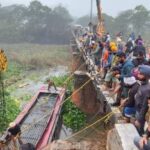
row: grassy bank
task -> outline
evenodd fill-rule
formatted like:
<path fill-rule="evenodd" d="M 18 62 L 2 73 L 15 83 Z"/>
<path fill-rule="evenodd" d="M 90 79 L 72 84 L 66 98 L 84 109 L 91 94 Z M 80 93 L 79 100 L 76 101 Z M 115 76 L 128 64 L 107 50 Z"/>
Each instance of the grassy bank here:
<path fill-rule="evenodd" d="M 8 66 L 7 70 L 4 74 L 4 78 L 5 86 L 7 93 L 5 96 L 6 100 L 6 114 L 4 118 L 0 112 L 0 132 L 5 130 L 8 126 L 9 123 L 14 120 L 14 118 L 18 115 L 19 111 L 19 105 L 24 101 L 30 100 L 30 98 L 33 93 L 28 93 L 24 91 L 23 95 L 17 97 L 12 96 L 12 93 L 18 92 L 18 88 L 25 90 L 19 86 L 22 84 L 25 84 L 27 79 L 32 80 L 30 81 L 35 80 L 40 81 L 41 77 L 46 76 L 46 72 L 48 76 L 48 73 L 49 69 L 54 67 L 58 65 L 70 66 L 71 58 L 71 54 L 69 48 L 69 46 L 64 45 L 60 46 L 50 45 L 25 44 L 0 44 L 0 47 L 3 48 L 5 52 L 8 59 Z M 63 80 L 61 79 L 57 79 L 54 81 L 60 82 Z M 36 86 L 36 82 L 35 85 L 33 86 Z M 59 82 L 58 85 L 60 84 Z"/>
<path fill-rule="evenodd" d="M 30 70 L 44 68 L 53 67 L 59 65 L 63 65 L 68 66 L 70 65 L 71 57 L 71 52 L 70 54 L 69 46 L 65 45 L 58 45 L 60 46 L 54 45 L 47 45 L 29 44 L 0 44 L 0 47 L 4 49 L 10 63 L 14 62 L 22 66 L 26 69 Z"/>

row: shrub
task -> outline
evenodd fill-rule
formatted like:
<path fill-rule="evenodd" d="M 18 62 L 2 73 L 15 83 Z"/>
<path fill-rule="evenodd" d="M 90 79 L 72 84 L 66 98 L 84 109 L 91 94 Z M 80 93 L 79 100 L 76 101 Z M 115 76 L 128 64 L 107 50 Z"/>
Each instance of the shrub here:
<path fill-rule="evenodd" d="M 8 124 L 14 120 L 20 111 L 19 107 L 20 105 L 19 101 L 18 100 L 11 97 L 10 98 L 10 94 L 7 92 L 5 92 L 5 101 L 6 105 L 5 112 L 4 116 L 2 112 L 0 112 L 0 132 L 4 131 L 8 126 Z"/>
<path fill-rule="evenodd" d="M 83 127 L 84 125 L 85 127 L 86 121 L 86 116 L 83 112 L 82 113 L 80 109 L 75 106 L 76 105 L 72 103 L 71 100 L 71 99 L 65 103 L 63 107 L 63 122 L 67 127 L 72 129 L 73 131 L 77 131 Z"/>

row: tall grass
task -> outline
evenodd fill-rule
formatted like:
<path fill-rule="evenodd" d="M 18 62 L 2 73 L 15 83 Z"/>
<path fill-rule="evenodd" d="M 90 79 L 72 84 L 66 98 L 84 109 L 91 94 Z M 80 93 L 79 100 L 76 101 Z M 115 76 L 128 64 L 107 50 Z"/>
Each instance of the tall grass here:
<path fill-rule="evenodd" d="M 69 46 L 65 45 L 58 46 L 54 45 L 47 45 L 29 44 L 0 44 L 0 47 L 3 48 L 8 58 L 9 62 L 14 62 L 22 66 L 27 69 L 35 69 L 51 67 L 59 65 L 70 65 L 71 58 L 71 54 L 69 48 Z"/>

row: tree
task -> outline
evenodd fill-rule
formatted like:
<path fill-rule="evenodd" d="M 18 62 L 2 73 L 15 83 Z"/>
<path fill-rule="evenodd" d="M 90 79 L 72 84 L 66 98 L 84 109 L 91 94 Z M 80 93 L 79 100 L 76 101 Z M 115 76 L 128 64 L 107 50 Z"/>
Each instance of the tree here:
<path fill-rule="evenodd" d="M 124 11 L 119 14 L 115 19 L 115 32 L 117 33 L 118 32 L 122 32 L 124 36 L 128 36 L 130 33 L 132 29 L 131 30 L 132 26 L 131 22 L 133 14 L 133 10 L 126 10 L 128 11 Z"/>
<path fill-rule="evenodd" d="M 5 7 L 0 7 L 0 42 L 9 43 L 27 42 L 34 43 L 51 43 L 55 44 L 60 43 L 65 43 L 69 42 L 69 34 L 68 27 L 71 22 L 72 22 L 72 18 L 67 9 L 63 7 L 60 5 L 52 9 L 50 7 L 42 5 L 43 4 L 38 1 L 32 1 L 28 7 L 26 7 L 22 5 L 13 5 Z"/>
<path fill-rule="evenodd" d="M 134 29 L 137 34 L 143 34 L 143 32 L 147 26 L 150 21 L 150 13 L 144 6 L 140 5 L 136 7 L 133 12 L 133 17 L 132 15 L 131 21 L 133 25 Z"/>

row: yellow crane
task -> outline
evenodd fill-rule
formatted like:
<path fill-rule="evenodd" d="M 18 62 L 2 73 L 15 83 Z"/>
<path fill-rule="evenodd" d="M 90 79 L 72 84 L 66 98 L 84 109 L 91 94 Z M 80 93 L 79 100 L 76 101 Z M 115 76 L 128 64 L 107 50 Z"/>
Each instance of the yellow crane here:
<path fill-rule="evenodd" d="M 104 20 L 102 16 L 102 11 L 101 4 L 101 0 L 96 0 L 97 9 L 98 13 L 98 23 L 96 31 L 99 36 L 102 37 L 105 31 L 104 24 Z"/>

